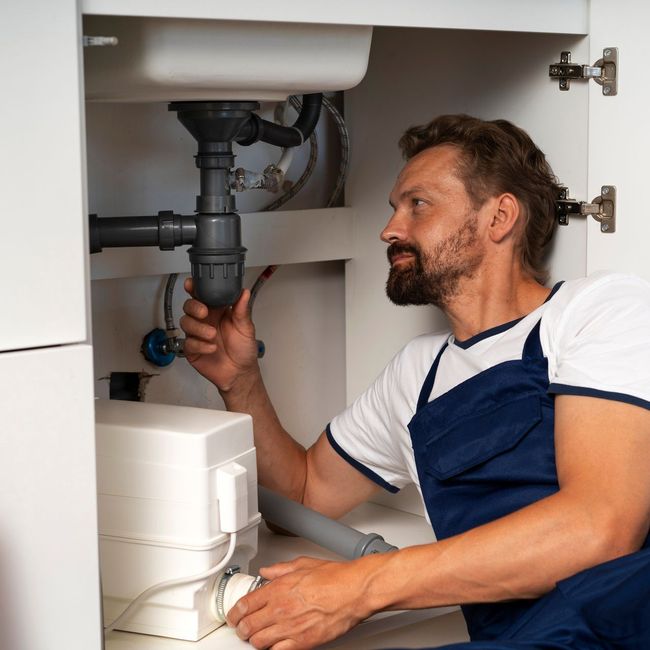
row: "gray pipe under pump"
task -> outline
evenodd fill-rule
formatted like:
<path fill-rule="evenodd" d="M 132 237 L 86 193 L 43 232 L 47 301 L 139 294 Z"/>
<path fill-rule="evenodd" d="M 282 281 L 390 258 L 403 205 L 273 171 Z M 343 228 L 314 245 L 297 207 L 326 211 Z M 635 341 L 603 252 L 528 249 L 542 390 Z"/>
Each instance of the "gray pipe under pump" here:
<path fill-rule="evenodd" d="M 321 514 L 264 487 L 259 485 L 258 490 L 259 508 L 263 518 L 268 522 L 276 525 L 286 531 L 302 537 L 347 559 L 355 559 L 366 555 L 397 550 L 395 546 L 388 543 L 377 533 L 364 533 Z"/>

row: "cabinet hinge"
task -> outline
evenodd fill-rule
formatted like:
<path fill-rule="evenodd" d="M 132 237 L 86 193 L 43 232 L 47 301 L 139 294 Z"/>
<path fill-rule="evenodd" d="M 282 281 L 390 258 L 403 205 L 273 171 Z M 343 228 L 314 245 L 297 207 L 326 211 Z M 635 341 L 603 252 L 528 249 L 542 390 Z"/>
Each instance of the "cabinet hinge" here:
<path fill-rule="evenodd" d="M 580 202 L 574 199 L 569 198 L 569 190 L 565 187 L 561 188 L 559 196 L 556 202 L 556 207 L 558 222 L 561 225 L 568 225 L 569 221 L 569 215 L 591 216 L 600 223 L 600 229 L 602 233 L 610 234 L 615 232 L 616 228 L 616 187 L 611 185 L 606 185 L 601 187 L 601 194 L 593 199 L 591 203 L 585 202 Z"/>
<path fill-rule="evenodd" d="M 571 80 L 592 79 L 601 86 L 603 95 L 608 96 L 613 96 L 617 94 L 618 48 L 608 47 L 603 50 L 603 57 L 590 66 L 572 63 L 570 51 L 561 51 L 560 62 L 549 65 L 549 77 L 559 81 L 559 89 L 563 91 L 569 91 Z"/>

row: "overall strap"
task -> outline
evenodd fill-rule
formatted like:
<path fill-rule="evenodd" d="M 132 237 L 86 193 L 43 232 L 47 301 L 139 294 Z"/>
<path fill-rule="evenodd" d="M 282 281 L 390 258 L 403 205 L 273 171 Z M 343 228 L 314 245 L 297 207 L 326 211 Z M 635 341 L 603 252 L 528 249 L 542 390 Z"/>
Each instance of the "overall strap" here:
<path fill-rule="evenodd" d="M 541 344 L 540 335 L 541 317 L 527 337 L 524 347 L 522 356 L 522 360 L 540 359 L 544 358 L 543 350 Z M 555 295 L 564 283 L 564 281 L 559 281 L 554 286 L 544 302 L 544 304 L 549 302 Z"/>
<path fill-rule="evenodd" d="M 437 371 L 441 357 L 448 345 L 448 341 L 447 340 L 441 348 L 434 361 L 431 368 L 428 373 L 423 385 L 418 399 L 416 411 L 417 412 L 427 404 L 434 384 Z"/>
<path fill-rule="evenodd" d="M 543 351 L 540 338 L 540 334 L 541 318 L 532 329 L 529 334 L 525 342 L 522 355 L 522 360 L 534 360 L 543 359 L 544 357 Z"/>

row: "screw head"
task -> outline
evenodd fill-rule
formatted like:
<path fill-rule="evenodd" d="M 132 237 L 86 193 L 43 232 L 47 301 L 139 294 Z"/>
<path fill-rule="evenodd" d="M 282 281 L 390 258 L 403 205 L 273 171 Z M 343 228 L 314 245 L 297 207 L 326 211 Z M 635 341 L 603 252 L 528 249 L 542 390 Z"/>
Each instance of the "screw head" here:
<path fill-rule="evenodd" d="M 606 232 L 609 230 L 609 225 L 607 224 L 602 224 L 601 227 L 601 231 Z"/>
<path fill-rule="evenodd" d="M 603 53 L 605 57 L 606 56 L 610 56 L 611 54 L 611 50 L 609 49 L 605 49 Z"/>
<path fill-rule="evenodd" d="M 611 93 L 611 88 L 607 86 L 606 85 L 603 89 L 603 94 L 607 95 Z"/>
<path fill-rule="evenodd" d="M 608 194 L 609 192 L 609 187 L 603 187 L 602 190 L 602 194 Z"/>

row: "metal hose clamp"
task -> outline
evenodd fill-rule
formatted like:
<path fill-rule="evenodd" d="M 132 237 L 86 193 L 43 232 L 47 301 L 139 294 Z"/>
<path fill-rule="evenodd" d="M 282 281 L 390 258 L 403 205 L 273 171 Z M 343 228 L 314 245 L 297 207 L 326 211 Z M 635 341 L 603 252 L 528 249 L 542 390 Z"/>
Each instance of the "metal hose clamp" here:
<path fill-rule="evenodd" d="M 240 572 L 240 568 L 237 564 L 227 568 L 220 578 L 215 597 L 216 615 L 220 622 L 226 622 L 226 614 L 224 611 L 224 596 L 226 587 L 228 582 L 232 576 Z"/>

